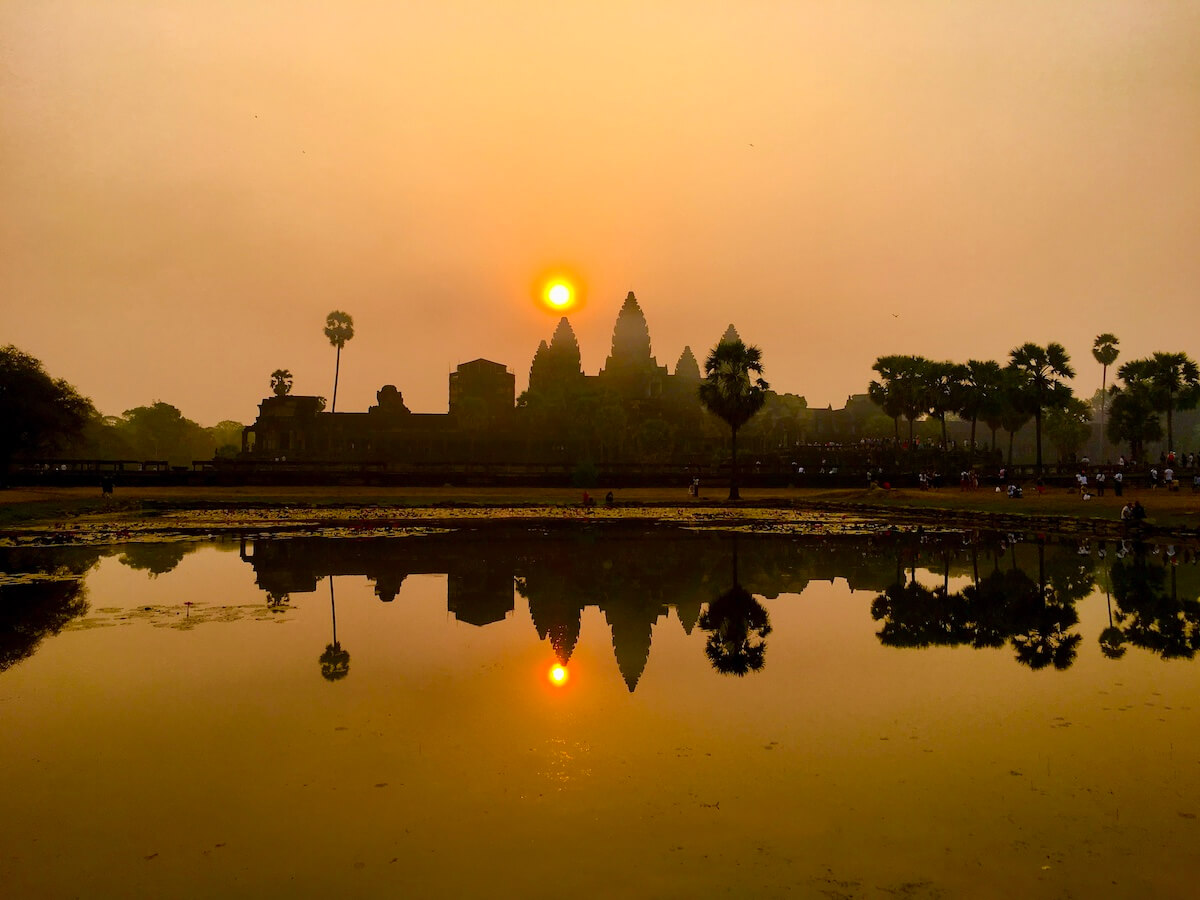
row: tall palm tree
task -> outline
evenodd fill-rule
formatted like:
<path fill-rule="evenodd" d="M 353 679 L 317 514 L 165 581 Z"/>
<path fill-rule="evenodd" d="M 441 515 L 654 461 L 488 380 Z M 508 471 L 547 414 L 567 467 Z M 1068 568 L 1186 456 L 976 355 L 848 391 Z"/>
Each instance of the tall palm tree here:
<path fill-rule="evenodd" d="M 1152 358 L 1152 367 L 1150 379 L 1158 396 L 1160 408 L 1166 413 L 1167 425 L 1167 451 L 1173 451 L 1173 409 L 1183 410 L 1195 407 L 1200 399 L 1200 366 L 1183 352 L 1173 353 L 1155 352 Z"/>
<path fill-rule="evenodd" d="M 1021 391 L 1035 420 L 1036 462 L 1038 476 L 1042 474 L 1042 447 L 1041 438 L 1043 414 L 1047 408 L 1064 406 L 1072 395 L 1072 390 L 1062 379 L 1073 378 L 1075 373 L 1069 362 L 1070 357 L 1064 347 L 1055 341 L 1043 347 L 1029 342 L 1011 350 L 1009 367 L 1017 376 Z"/>
<path fill-rule="evenodd" d="M 325 335 L 336 349 L 335 376 L 332 401 L 331 412 L 336 412 L 336 403 L 338 380 L 340 369 L 340 353 L 346 342 L 353 338 L 354 334 L 353 319 L 348 313 L 336 310 L 328 314 L 324 331 Z"/>
<path fill-rule="evenodd" d="M 894 425 L 895 444 L 899 445 L 899 419 L 903 412 L 898 394 L 888 383 L 873 380 L 869 383 L 868 390 L 869 399 L 881 408 L 884 414 L 893 419 Z"/>
<path fill-rule="evenodd" d="M 1119 355 L 1119 339 L 1111 333 L 1104 333 L 1096 336 L 1092 349 L 1093 356 L 1102 366 L 1102 387 L 1100 425 L 1101 437 L 1101 447 L 1103 448 L 1105 440 L 1105 419 L 1107 390 L 1106 385 L 1106 376 L 1108 366 L 1114 363 Z"/>
<path fill-rule="evenodd" d="M 1000 398 L 1002 378 L 1002 369 L 997 361 L 969 360 L 963 368 L 961 384 L 962 386 L 957 413 L 971 422 L 971 458 L 975 453 L 977 423 L 980 417 L 998 419 L 1001 406 Z M 993 429 L 993 450 L 995 438 Z"/>
<path fill-rule="evenodd" d="M 899 415 L 905 415 L 909 424 L 909 449 L 914 446 L 914 420 L 930 410 L 930 399 L 927 378 L 930 362 L 921 356 L 901 355 L 891 355 L 878 358 L 872 368 L 880 375 L 880 380 L 871 382 L 868 392 L 872 400 L 884 407 L 884 411 L 898 422 Z"/>
<path fill-rule="evenodd" d="M 699 399 L 704 406 L 727 423 L 731 430 L 731 467 L 729 500 L 738 500 L 737 431 L 764 406 L 768 384 L 762 377 L 761 351 L 758 347 L 745 345 L 740 339 L 732 340 L 723 339 L 710 352 L 705 364 L 706 377 L 699 387 Z"/>
<path fill-rule="evenodd" d="M 277 369 L 271 373 L 271 387 L 274 394 L 279 397 L 283 397 L 291 392 L 293 380 L 293 376 L 289 369 Z"/>
<path fill-rule="evenodd" d="M 928 361 L 924 367 L 924 379 L 926 387 L 929 414 L 940 421 L 943 452 L 949 448 L 946 422 L 946 413 L 955 412 L 960 406 L 963 393 L 963 380 L 966 374 L 964 365 L 951 362 Z"/>

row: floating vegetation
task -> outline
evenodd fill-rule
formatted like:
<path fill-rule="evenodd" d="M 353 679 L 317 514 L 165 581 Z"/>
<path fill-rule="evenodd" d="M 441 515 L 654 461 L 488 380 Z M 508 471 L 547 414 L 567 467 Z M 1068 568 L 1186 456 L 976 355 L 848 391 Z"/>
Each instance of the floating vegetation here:
<path fill-rule="evenodd" d="M 65 626 L 64 631 L 79 631 L 142 623 L 153 627 L 187 630 L 206 624 L 245 621 L 279 622 L 286 620 L 286 614 L 293 609 L 287 605 L 243 604 L 230 606 L 220 605 L 208 605 L 188 602 L 174 605 L 158 605 L 121 608 L 106 607 L 94 610 L 84 618 L 74 620 Z"/>

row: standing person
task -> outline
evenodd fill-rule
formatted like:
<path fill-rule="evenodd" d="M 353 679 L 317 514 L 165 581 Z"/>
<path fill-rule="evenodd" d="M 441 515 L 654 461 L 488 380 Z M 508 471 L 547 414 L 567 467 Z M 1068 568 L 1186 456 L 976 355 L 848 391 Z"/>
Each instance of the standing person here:
<path fill-rule="evenodd" d="M 1105 492 L 1106 476 L 1103 470 L 1097 472 L 1095 477 L 1097 493 L 1098 496 L 1103 497 Z"/>
<path fill-rule="evenodd" d="M 1115 497 L 1123 497 L 1123 472 L 1119 469 L 1113 476 Z"/>

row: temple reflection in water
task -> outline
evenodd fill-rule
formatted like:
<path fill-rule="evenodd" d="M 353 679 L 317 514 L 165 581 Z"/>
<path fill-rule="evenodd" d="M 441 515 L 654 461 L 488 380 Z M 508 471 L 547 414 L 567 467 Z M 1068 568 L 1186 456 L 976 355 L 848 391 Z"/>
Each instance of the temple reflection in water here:
<path fill-rule="evenodd" d="M 335 580 L 340 576 L 367 578 L 380 603 L 394 603 L 409 575 L 446 574 L 446 609 L 457 621 L 482 628 L 513 615 L 517 594 L 526 602 L 537 635 L 566 667 L 578 643 L 583 612 L 593 606 L 607 622 L 617 669 L 630 692 L 637 688 L 650 654 L 653 629 L 672 609 L 687 635 L 702 631 L 705 654 L 717 672 L 745 676 L 766 666 L 772 624 L 763 601 L 803 592 L 811 582 L 844 580 L 851 592 L 866 592 L 879 643 L 889 647 L 939 647 L 1008 648 L 1018 662 L 1033 669 L 1066 669 L 1084 649 L 1076 603 L 1098 590 L 1106 596 L 1107 625 L 1099 635 L 1097 651 L 1115 660 L 1134 647 L 1168 658 L 1192 658 L 1200 647 L 1200 568 L 1195 547 L 1161 544 L 1049 541 L 1031 535 L 879 533 L 873 536 L 805 536 L 687 530 L 668 526 L 580 525 L 533 531 L 522 525 L 495 524 L 487 527 L 404 537 L 350 539 L 309 537 L 242 541 L 239 548 L 271 610 L 285 610 L 292 595 L 329 590 L 332 639 L 319 659 L 323 676 L 336 681 L 350 672 L 350 653 L 338 642 Z M 167 574 L 201 542 L 0 550 L 0 570 L 21 575 L 0 582 L 0 671 L 31 655 L 42 640 L 88 612 L 83 581 L 101 557 L 117 556 L 121 563 L 155 578 Z"/>
<path fill-rule="evenodd" d="M 266 541 L 244 545 L 243 556 L 255 569 L 257 585 L 272 597 L 317 591 L 320 579 L 341 574 L 367 577 L 381 602 L 394 601 L 407 575 L 447 574 L 447 610 L 459 621 L 480 627 L 503 620 L 514 611 L 514 591 L 525 599 L 539 638 L 548 641 L 561 665 L 568 664 L 579 638 L 582 613 L 589 606 L 601 611 L 609 628 L 617 667 L 629 690 L 634 691 L 649 659 L 653 627 L 673 609 L 686 634 L 706 632 L 705 653 L 718 671 L 741 676 L 765 666 L 769 616 L 759 600 L 803 592 L 810 582 L 844 580 L 850 589 L 875 595 L 869 606 L 881 644 L 897 647 L 963 646 L 1012 649 L 1015 660 L 1033 669 L 1069 667 L 1080 649 L 1076 604 L 1098 587 L 1109 595 L 1110 626 L 1101 637 L 1101 651 L 1115 659 L 1127 644 L 1170 657 L 1192 657 L 1200 646 L 1200 575 L 1194 550 L 1173 545 L 1058 543 L 1012 535 L 963 536 L 885 533 L 872 537 L 805 537 L 602 526 L 563 529 L 531 535 L 525 528 L 502 527 L 401 539 L 332 540 L 320 538 Z"/>

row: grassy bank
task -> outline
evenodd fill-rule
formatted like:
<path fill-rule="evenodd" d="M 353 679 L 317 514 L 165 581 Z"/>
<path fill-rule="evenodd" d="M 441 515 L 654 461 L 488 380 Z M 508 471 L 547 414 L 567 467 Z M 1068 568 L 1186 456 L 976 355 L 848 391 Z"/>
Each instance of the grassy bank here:
<path fill-rule="evenodd" d="M 247 486 L 223 488 L 198 487 L 118 489 L 114 498 L 103 498 L 95 488 L 12 489 L 0 492 L 0 529 L 11 531 L 72 519 L 115 523 L 186 510 L 245 510 L 254 508 L 313 511 L 328 508 L 397 509 L 409 515 L 425 509 L 431 519 L 449 507 L 490 509 L 501 517 L 505 509 L 545 508 L 548 512 L 580 507 L 583 491 L 569 488 L 480 488 L 280 487 Z M 1147 508 L 1150 524 L 1170 531 L 1195 532 L 1200 526 L 1200 494 L 1151 490 L 1127 491 L 1124 500 L 1110 494 L 1084 502 L 1074 491 L 1054 490 L 1041 495 L 1031 492 L 1018 501 L 990 490 L 962 491 L 952 487 L 939 490 L 791 489 L 745 489 L 740 503 L 727 503 L 724 489 L 713 486 L 694 499 L 682 488 L 639 488 L 614 491 L 618 507 L 636 515 L 636 509 L 722 510 L 752 519 L 756 510 L 838 510 L 912 521 L 936 521 L 943 518 L 969 524 L 976 515 L 989 524 L 1029 522 L 1039 527 L 1045 520 L 1079 523 L 1116 523 L 1122 503 L 1136 498 Z M 590 492 L 599 503 L 604 501 L 600 490 Z"/>

